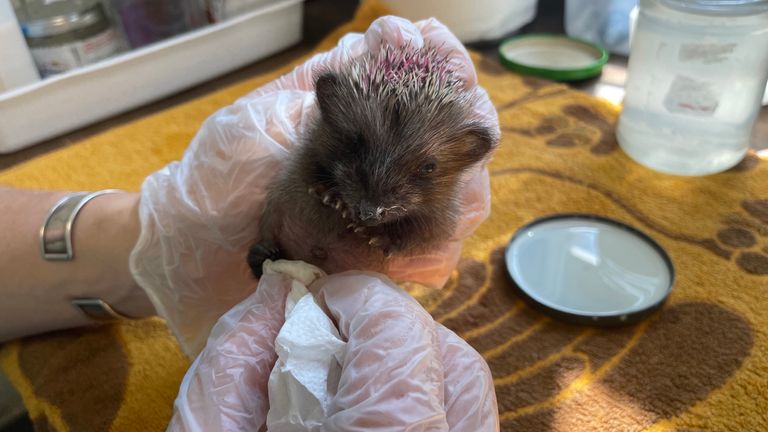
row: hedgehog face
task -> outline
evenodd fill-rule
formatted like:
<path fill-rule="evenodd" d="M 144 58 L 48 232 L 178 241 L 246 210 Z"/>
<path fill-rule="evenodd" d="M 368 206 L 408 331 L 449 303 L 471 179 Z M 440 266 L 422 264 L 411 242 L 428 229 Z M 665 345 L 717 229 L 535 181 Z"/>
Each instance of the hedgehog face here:
<path fill-rule="evenodd" d="M 412 224 L 435 225 L 434 220 L 438 218 L 450 227 L 458 218 L 456 203 L 457 188 L 464 173 L 488 155 L 495 142 L 491 130 L 471 120 L 471 99 L 455 86 L 456 94 L 438 101 L 432 100 L 426 95 L 412 94 L 410 99 L 394 96 L 388 92 L 362 93 L 359 83 L 349 77 L 329 73 L 321 76 L 315 84 L 321 115 L 303 148 L 308 156 L 302 159 L 311 166 L 302 167 L 308 185 L 320 184 L 342 200 L 355 224 L 369 226 L 400 224 L 407 220 Z"/>
<path fill-rule="evenodd" d="M 465 89 L 463 83 L 454 76 L 447 58 L 431 47 L 416 49 L 407 46 L 399 48 L 386 47 L 376 54 L 355 60 L 344 70 L 322 74 L 316 81 L 316 94 L 321 117 L 309 135 L 303 149 L 306 154 L 302 160 L 308 165 L 301 168 L 309 185 L 320 185 L 342 201 L 356 225 L 376 226 L 383 225 L 432 228 L 443 227 L 438 237 L 453 229 L 459 216 L 456 203 L 459 184 L 467 170 L 486 158 L 497 141 L 493 131 L 473 118 L 474 93 Z"/>
<path fill-rule="evenodd" d="M 410 145 L 400 137 L 382 135 L 378 136 L 371 130 L 365 131 L 361 130 L 353 136 L 337 135 L 331 139 L 336 143 L 340 143 L 343 149 L 333 153 L 334 162 L 329 167 L 331 182 L 347 208 L 351 209 L 351 216 L 357 224 L 369 226 L 395 222 L 401 219 L 418 214 L 427 195 L 433 193 L 437 176 L 437 162 L 433 157 L 422 154 L 409 154 L 397 150 L 398 144 Z"/>

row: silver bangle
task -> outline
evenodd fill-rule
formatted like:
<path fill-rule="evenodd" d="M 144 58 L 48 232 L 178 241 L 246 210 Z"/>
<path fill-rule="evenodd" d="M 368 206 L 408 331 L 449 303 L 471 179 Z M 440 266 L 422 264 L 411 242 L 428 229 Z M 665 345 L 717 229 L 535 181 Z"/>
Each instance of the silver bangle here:
<path fill-rule="evenodd" d="M 91 200 L 101 195 L 120 192 L 119 190 L 110 189 L 90 193 L 86 192 L 78 192 L 69 194 L 59 200 L 47 214 L 39 233 L 40 249 L 41 255 L 45 260 L 68 261 L 74 259 L 72 232 L 76 218 L 81 209 Z M 83 312 L 86 316 L 97 321 L 109 321 L 122 320 L 131 318 L 117 312 L 107 303 L 98 298 L 85 297 L 72 299 L 71 304 Z"/>
<path fill-rule="evenodd" d="M 80 309 L 88 317 L 96 321 L 107 322 L 125 320 L 132 320 L 133 318 L 120 313 L 113 309 L 111 305 L 98 298 L 76 298 L 71 301 L 72 305 Z"/>
<path fill-rule="evenodd" d="M 47 214 L 39 233 L 40 248 L 41 256 L 47 260 L 71 261 L 74 257 L 74 253 L 72 241 L 72 231 L 75 220 L 80 210 L 92 199 L 101 195 L 120 192 L 119 190 L 111 189 L 91 193 L 81 192 L 69 194 L 58 201 Z"/>

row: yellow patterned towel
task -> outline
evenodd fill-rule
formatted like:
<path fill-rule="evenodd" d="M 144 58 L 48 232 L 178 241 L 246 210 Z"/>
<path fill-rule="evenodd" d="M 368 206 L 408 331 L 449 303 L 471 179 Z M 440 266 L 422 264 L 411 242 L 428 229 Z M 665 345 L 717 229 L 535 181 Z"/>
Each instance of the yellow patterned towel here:
<path fill-rule="evenodd" d="M 444 291 L 415 293 L 436 318 L 470 342 L 487 360 L 494 374 L 503 431 L 768 431 L 768 172 L 768 163 L 751 154 L 737 168 L 722 174 L 700 178 L 680 178 L 658 174 L 635 164 L 617 147 L 613 132 L 618 108 L 561 85 L 513 75 L 500 67 L 495 59 L 474 55 L 481 82 L 498 108 L 503 130 L 502 144 L 492 164 L 493 209 L 491 217 L 467 243 L 460 267 Z M 167 424 L 179 382 L 188 364 L 161 320 L 151 320 L 50 334 L 5 345 L 0 352 L 0 365 L 20 391 L 39 431 L 160 431 Z M 679 277 L 665 308 L 640 324 L 620 329 L 594 329 L 560 324 L 528 308 L 513 294 L 506 277 L 501 252 L 514 231 L 534 218 L 561 212 L 593 213 L 621 220 L 648 233 L 670 253 Z M 114 187 L 137 190 L 144 176 L 180 156 L 205 116 L 286 70 L 260 77 L 119 128 L 1 173 L 0 184 L 42 188 L 95 189 Z M 345 31 L 362 31 L 381 10 L 375 3 L 365 3 L 354 21 L 340 29 L 317 49 L 326 49 Z"/>

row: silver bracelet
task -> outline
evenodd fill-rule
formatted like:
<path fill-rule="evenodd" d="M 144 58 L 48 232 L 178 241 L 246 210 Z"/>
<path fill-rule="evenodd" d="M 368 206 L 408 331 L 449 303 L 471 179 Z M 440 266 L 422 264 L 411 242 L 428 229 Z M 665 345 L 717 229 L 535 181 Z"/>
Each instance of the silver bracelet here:
<path fill-rule="evenodd" d="M 72 305 L 80 309 L 88 317 L 97 321 L 108 321 L 130 320 L 134 318 L 122 314 L 113 309 L 113 307 L 104 301 L 98 298 L 76 298 L 71 301 Z"/>
<path fill-rule="evenodd" d="M 92 199 L 101 195 L 120 192 L 119 190 L 111 189 L 91 193 L 81 192 L 69 194 L 58 201 L 48 213 L 39 232 L 40 250 L 42 257 L 47 260 L 71 261 L 74 257 L 74 253 L 72 241 L 72 231 L 75 220 L 80 210 Z"/>
<path fill-rule="evenodd" d="M 40 251 L 42 256 L 45 260 L 64 261 L 70 261 L 74 259 L 74 254 L 72 238 L 72 232 L 76 218 L 80 210 L 91 200 L 101 195 L 120 192 L 119 190 L 110 189 L 90 193 L 84 192 L 72 193 L 60 199 L 47 214 L 39 233 Z M 98 298 L 76 298 L 71 300 L 71 304 L 80 310 L 87 316 L 97 321 L 111 321 L 127 319 L 131 318 L 121 314 L 113 309 L 109 304 Z"/>

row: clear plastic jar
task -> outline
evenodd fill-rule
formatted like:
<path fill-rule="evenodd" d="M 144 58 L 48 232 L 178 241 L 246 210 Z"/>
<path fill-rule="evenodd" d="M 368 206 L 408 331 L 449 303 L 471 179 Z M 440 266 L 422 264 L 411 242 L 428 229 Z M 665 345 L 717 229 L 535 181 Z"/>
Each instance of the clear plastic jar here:
<path fill-rule="evenodd" d="M 757 116 L 768 76 L 768 0 L 640 0 L 637 22 L 631 48 L 624 106 L 617 128 L 617 138 L 624 151 L 636 161 L 658 171 L 681 175 L 704 175 L 723 171 L 737 164 L 748 150 L 752 126 Z"/>
<path fill-rule="evenodd" d="M 44 77 L 68 71 L 84 65 L 94 63 L 120 52 L 121 46 L 118 34 L 108 19 L 101 3 L 94 0 L 76 0 L 52 2 L 48 0 L 24 0 L 17 5 L 17 13 L 30 50 L 40 73 Z"/>

